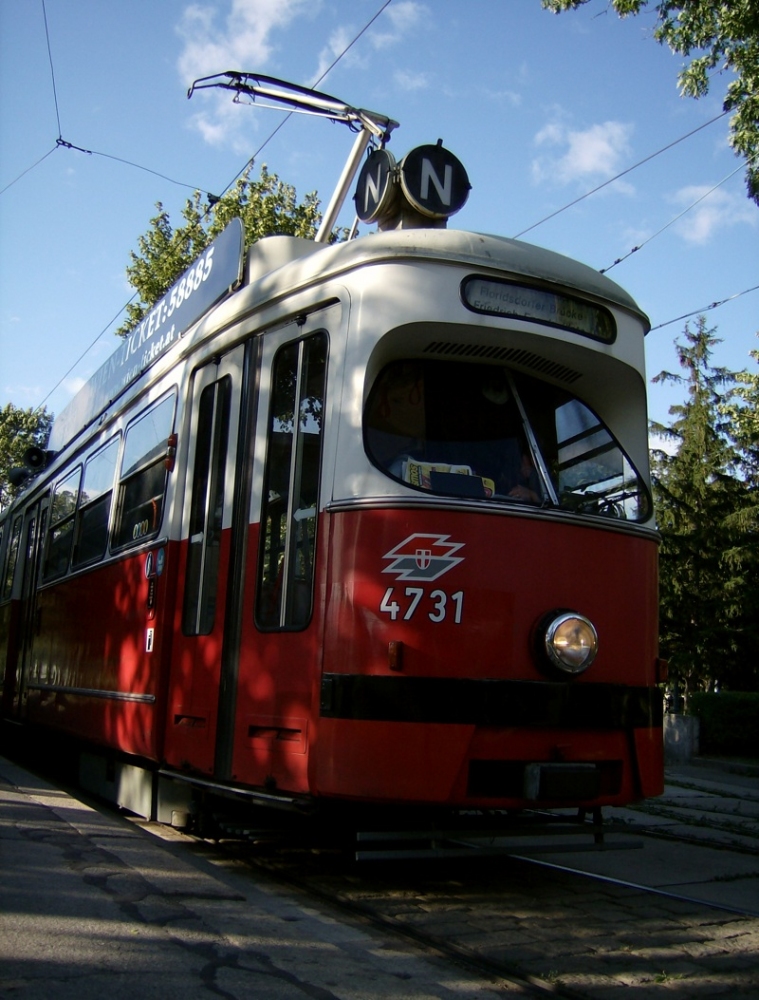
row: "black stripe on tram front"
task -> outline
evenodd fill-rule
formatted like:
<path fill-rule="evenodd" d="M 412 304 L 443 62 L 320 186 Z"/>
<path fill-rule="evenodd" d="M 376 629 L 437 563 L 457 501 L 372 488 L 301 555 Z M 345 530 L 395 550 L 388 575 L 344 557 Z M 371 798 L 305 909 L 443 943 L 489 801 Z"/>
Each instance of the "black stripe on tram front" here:
<path fill-rule="evenodd" d="M 663 717 L 662 694 L 657 688 L 604 684 L 516 681 L 490 679 L 397 677 L 367 675 L 324 674 L 321 688 L 321 717 L 373 721 L 462 724 L 505 727 L 588 729 L 628 729 L 661 726 Z"/>

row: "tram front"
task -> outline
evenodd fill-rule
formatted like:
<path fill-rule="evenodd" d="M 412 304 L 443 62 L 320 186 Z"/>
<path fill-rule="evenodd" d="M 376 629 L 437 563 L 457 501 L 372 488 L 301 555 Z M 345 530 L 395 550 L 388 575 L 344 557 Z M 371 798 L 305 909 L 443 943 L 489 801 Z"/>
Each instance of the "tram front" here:
<path fill-rule="evenodd" d="M 649 324 L 632 299 L 614 283 L 575 261 L 515 241 L 439 229 L 382 233 L 348 246 L 351 319 L 342 377 L 336 471 L 326 514 L 326 619 L 317 740 L 310 759 L 311 788 L 318 796 L 460 808 L 597 807 L 659 794 L 662 789 L 661 674 L 657 651 L 657 542 L 649 483 L 643 341 Z"/>

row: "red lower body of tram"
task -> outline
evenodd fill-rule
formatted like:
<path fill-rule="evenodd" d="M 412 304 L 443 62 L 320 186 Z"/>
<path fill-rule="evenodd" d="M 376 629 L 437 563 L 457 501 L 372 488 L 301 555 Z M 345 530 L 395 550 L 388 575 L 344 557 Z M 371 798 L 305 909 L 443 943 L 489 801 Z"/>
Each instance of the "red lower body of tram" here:
<path fill-rule="evenodd" d="M 212 634 L 189 640 L 181 634 L 181 585 L 186 554 L 177 542 L 164 548 L 161 575 L 146 575 L 146 552 L 71 578 L 39 592 L 31 669 L 15 694 L 16 713 L 33 724 L 52 728 L 180 776 L 311 801 L 503 809 L 533 806 L 590 808 L 633 801 L 662 792 L 662 716 L 657 653 L 656 542 L 642 535 L 548 517 L 414 507 L 389 509 L 347 506 L 321 515 L 313 612 L 308 627 L 294 631 L 260 631 L 254 621 L 255 564 L 245 570 L 234 673 L 224 678 L 224 621 Z M 595 662 L 579 676 L 563 677 L 541 662 L 539 625 L 548 613 L 562 609 L 582 613 L 594 623 L 600 642 Z M 219 555 L 222 579 L 229 565 L 229 538 L 225 535 Z M 218 772 L 219 745 L 227 746 L 228 769 Z M 257 552 L 258 529 L 251 527 L 247 551 Z"/>

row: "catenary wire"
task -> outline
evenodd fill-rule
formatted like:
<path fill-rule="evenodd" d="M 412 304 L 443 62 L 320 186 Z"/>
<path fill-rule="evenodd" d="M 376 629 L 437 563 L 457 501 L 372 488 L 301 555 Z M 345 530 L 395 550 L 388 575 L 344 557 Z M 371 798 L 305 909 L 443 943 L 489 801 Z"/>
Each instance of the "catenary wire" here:
<path fill-rule="evenodd" d="M 94 339 L 48 393 L 36 409 L 41 409 L 47 401 L 74 369 L 118 318 L 124 310 L 136 297 L 136 292 L 119 310 Z M 349 50 L 377 19 L 390 4 L 393 0 L 385 0 L 381 7 L 317 80 L 313 83 L 313 88 L 319 85 Z M 228 191 L 242 173 L 251 165 L 262 150 L 292 116 L 290 111 L 272 132 L 262 145 L 235 176 L 223 191 L 221 197 Z M 59 145 L 71 145 L 62 141 L 60 136 L 55 148 Z M 88 150 L 80 150 L 84 152 L 92 152 Z M 104 156 L 108 154 L 97 154 Z M 180 183 L 173 180 L 173 183 Z M 117 159 L 115 156 L 110 158 Z"/>
<path fill-rule="evenodd" d="M 63 139 L 61 125 L 60 114 L 51 44 L 45 5 L 45 0 L 42 0 L 42 6 L 47 48 L 51 73 L 53 93 L 58 131 L 58 136 L 55 146 L 46 154 L 26 169 L 13 180 L 0 190 L 0 196 L 20 180 L 28 173 L 42 163 L 44 159 L 59 148 L 63 148 L 113 160 L 149 173 L 178 186 L 200 191 L 207 196 L 210 202 L 217 200 L 215 195 L 200 186 L 179 181 L 155 170 L 129 160 L 110 154 L 81 147 Z"/>
<path fill-rule="evenodd" d="M 144 171 L 161 178 L 173 184 L 195 190 L 201 191 L 209 197 L 214 198 L 211 193 L 200 187 L 185 182 L 181 182 L 155 170 L 117 156 L 110 154 L 77 146 L 61 138 L 57 139 L 57 146 L 62 147 L 90 155 L 106 158 L 135 168 Z"/>
<path fill-rule="evenodd" d="M 734 170 L 709 190 L 702 195 L 666 224 L 641 243 L 633 248 L 625 255 L 617 259 L 607 268 L 601 269 L 600 273 L 604 274 L 610 270 L 615 266 L 628 258 L 671 226 L 697 205 L 708 197 L 716 190 L 739 171 L 744 168 L 745 164 L 741 164 Z M 754 158 L 746 162 L 750 165 Z"/>
<path fill-rule="evenodd" d="M 393 0 L 386 0 L 380 8 L 354 37 L 312 85 L 311 89 L 315 89 L 328 75 L 338 63 L 381 15 Z M 253 165 L 256 159 L 292 116 L 294 112 L 290 111 L 284 117 L 222 191 L 222 196 L 227 193 L 240 176 Z"/>
<path fill-rule="evenodd" d="M 49 156 L 57 150 L 58 144 L 56 143 L 51 149 L 33 164 L 27 168 L 13 180 L 7 184 L 4 188 L 0 189 L 0 195 L 1 195 L 41 163 Z"/>
<path fill-rule="evenodd" d="M 54 68 L 46 10 L 45 0 L 42 0 L 42 9 L 46 40 L 51 74 L 53 94 L 58 128 L 58 137 L 60 138 L 62 134 L 61 124 Z"/>
<path fill-rule="evenodd" d="M 672 148 L 681 142 L 727 115 L 730 111 L 724 111 L 718 115 L 675 140 L 636 163 L 560 208 L 556 210 L 537 222 L 516 234 L 513 238 L 517 239 L 596 193 L 639 167 Z"/>
<path fill-rule="evenodd" d="M 127 306 L 131 302 L 138 296 L 136 292 L 118 311 L 108 322 L 93 341 L 84 350 L 38 405 L 35 409 L 37 410 L 41 409 L 50 397 L 71 373 L 109 328 L 118 318 Z"/>
<path fill-rule="evenodd" d="M 759 290 L 759 285 L 754 286 L 734 294 L 724 299 L 713 302 L 707 306 L 682 315 L 675 318 L 651 327 L 649 333 L 688 318 L 705 313 L 752 292 Z"/>

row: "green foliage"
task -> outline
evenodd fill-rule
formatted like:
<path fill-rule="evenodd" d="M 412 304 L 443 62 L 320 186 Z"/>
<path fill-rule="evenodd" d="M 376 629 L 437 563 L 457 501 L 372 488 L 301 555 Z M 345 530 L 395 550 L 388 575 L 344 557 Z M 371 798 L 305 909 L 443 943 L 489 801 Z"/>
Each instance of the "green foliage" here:
<path fill-rule="evenodd" d="M 690 698 L 688 713 L 700 719 L 699 749 L 702 754 L 722 754 L 755 758 L 759 757 L 759 693 L 735 692 L 708 693 L 699 691 Z"/>
<path fill-rule="evenodd" d="M 731 120 L 731 144 L 738 154 L 745 156 L 747 163 L 747 187 L 749 197 L 759 204 L 759 13 L 756 0 L 730 0 L 726 3 L 710 0 L 611 0 L 611 5 L 621 18 L 654 9 L 658 21 L 652 35 L 661 43 L 668 45 L 673 52 L 691 58 L 679 73 L 679 86 L 683 95 L 699 98 L 707 94 L 715 72 L 728 72 L 729 79 L 723 104 L 724 110 L 735 112 Z M 584 5 L 590 0 L 542 0 L 543 6 L 556 13 Z"/>
<path fill-rule="evenodd" d="M 695 330 L 684 329 L 685 344 L 677 344 L 679 360 L 687 376 L 662 373 L 653 381 L 672 381 L 688 389 L 686 402 L 669 408 L 673 421 L 667 426 L 652 423 L 652 431 L 670 443 L 670 448 L 652 451 L 654 497 L 662 540 L 660 555 L 660 639 L 663 656 L 669 660 L 671 679 L 682 684 L 687 694 L 715 683 L 738 690 L 755 690 L 759 681 L 759 585 L 757 575 L 756 530 L 747 514 L 756 504 L 756 487 L 741 474 L 743 453 L 734 438 L 729 408 L 733 403 L 738 377 L 724 369 L 711 367 L 712 348 L 719 342 L 700 316 Z"/>
<path fill-rule="evenodd" d="M 45 409 L 21 409 L 10 403 L 0 410 L 0 509 L 8 505 L 23 487 L 15 487 L 8 481 L 11 468 L 22 466 L 24 452 L 30 447 L 34 446 L 42 448 L 46 447 L 54 417 Z"/>
<path fill-rule="evenodd" d="M 150 220 L 150 229 L 138 239 L 139 253 L 131 252 L 131 262 L 127 268 L 127 277 L 139 296 L 139 302 L 127 305 L 127 321 L 115 332 L 124 337 L 161 297 L 215 237 L 220 234 L 233 217 L 239 216 L 243 223 L 246 247 L 266 236 L 277 234 L 313 238 L 320 222 L 319 203 L 315 193 L 309 193 L 299 204 L 294 187 L 282 182 L 263 165 L 259 180 L 251 180 L 249 169 L 240 177 L 233 188 L 218 200 L 203 200 L 199 191 L 187 201 L 182 212 L 184 224 L 174 229 L 161 203 L 157 204 L 158 213 Z"/>

